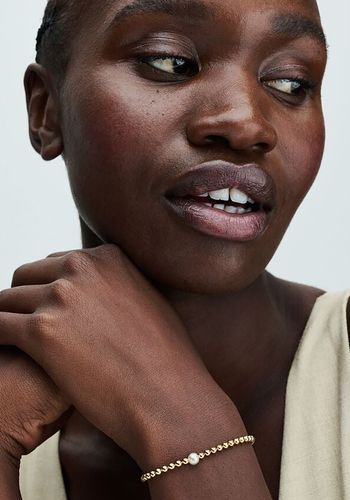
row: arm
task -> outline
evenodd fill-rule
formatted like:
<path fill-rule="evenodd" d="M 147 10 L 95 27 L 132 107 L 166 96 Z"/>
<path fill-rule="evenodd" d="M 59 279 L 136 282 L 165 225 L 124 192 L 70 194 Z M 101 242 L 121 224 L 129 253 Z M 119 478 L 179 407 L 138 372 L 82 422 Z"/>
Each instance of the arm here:
<path fill-rule="evenodd" d="M 21 500 L 21 496 L 19 488 L 19 464 L 17 465 L 11 461 L 5 453 L 0 453 L 0 486 L 1 498 L 8 500 Z"/>
<path fill-rule="evenodd" d="M 231 500 L 235 499 L 248 500 L 272 500 L 266 484 L 252 445 L 245 444 L 221 451 L 202 460 L 197 466 L 185 465 L 150 479 L 147 483 L 150 489 L 152 500 L 190 500 L 197 498 L 204 500 Z M 145 473 L 162 466 L 183 458 L 192 451 L 198 452 L 234 438 L 249 434 L 234 404 L 230 401 L 222 405 L 222 399 L 218 405 L 216 396 L 208 399 L 199 407 L 189 406 L 188 416 L 183 415 L 181 426 L 171 425 L 163 431 L 148 429 L 144 429 L 145 443 L 137 459 Z"/>
<path fill-rule="evenodd" d="M 247 433 L 236 407 L 213 379 L 191 341 L 180 319 L 170 305 L 146 279 L 119 248 L 112 245 L 106 245 L 93 249 L 52 256 L 45 260 L 23 266 L 15 272 L 12 289 L 3 291 L 0 298 L 0 344 L 16 345 L 40 366 L 64 396 L 80 413 L 133 457 L 144 472 L 181 458 L 192 450 L 199 451 Z M 155 500 L 171 500 L 175 495 L 184 499 L 204 493 L 209 498 L 226 498 L 234 493 L 241 499 L 269 500 L 270 496 L 251 445 L 245 445 L 226 450 L 205 459 L 193 470 L 187 465 L 149 482 Z M 53 411 L 57 419 L 56 403 Z"/>

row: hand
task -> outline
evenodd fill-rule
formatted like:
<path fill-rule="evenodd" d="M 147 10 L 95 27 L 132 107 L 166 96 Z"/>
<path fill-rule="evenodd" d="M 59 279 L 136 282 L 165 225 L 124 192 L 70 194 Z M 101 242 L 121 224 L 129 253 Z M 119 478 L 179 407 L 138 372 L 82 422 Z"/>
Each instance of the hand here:
<path fill-rule="evenodd" d="M 2 292 L 0 299 L 0 311 L 11 311 L 0 313 L 0 343 L 14 345 L 25 352 L 39 364 L 63 392 L 66 398 L 92 423 L 110 437 L 138 461 L 142 454 L 142 444 L 144 428 L 158 430 L 171 418 L 173 425 L 179 425 L 186 407 L 191 403 L 191 412 L 208 394 L 208 390 L 219 390 L 192 344 L 179 318 L 170 305 L 139 271 L 119 248 L 113 245 L 104 245 L 95 249 L 56 254 L 44 260 L 23 266 L 16 271 L 13 281 L 14 288 Z"/>
<path fill-rule="evenodd" d="M 19 468 L 19 464 L 21 456 L 29 453 L 56 432 L 68 417 L 70 413 L 68 404 L 55 385 L 38 365 L 33 362 L 27 355 L 12 347 L 2 347 L 0 351 L 0 455 L 15 467 Z"/>

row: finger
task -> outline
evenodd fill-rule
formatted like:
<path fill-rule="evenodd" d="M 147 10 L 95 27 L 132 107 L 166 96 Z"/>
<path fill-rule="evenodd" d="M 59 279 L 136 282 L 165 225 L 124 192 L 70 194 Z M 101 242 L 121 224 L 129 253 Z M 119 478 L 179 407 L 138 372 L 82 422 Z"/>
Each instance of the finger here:
<path fill-rule="evenodd" d="M 22 265 L 16 270 L 13 276 L 11 287 L 15 287 L 27 285 L 35 285 L 52 283 L 54 281 L 59 277 L 59 273 L 62 265 L 62 258 L 58 257 L 56 258 L 45 259 Z"/>
<path fill-rule="evenodd" d="M 30 315 L 4 312 L 0 312 L 0 345 L 17 346 L 20 350 L 25 343 L 25 338 L 28 333 L 28 327 L 29 323 L 27 319 L 31 317 Z"/>
<path fill-rule="evenodd" d="M 44 301 L 48 294 L 48 287 L 44 285 L 30 285 L 26 286 L 20 286 L 13 288 L 0 291 L 0 311 L 12 313 L 20 313 L 24 314 L 33 313 Z"/>
<path fill-rule="evenodd" d="M 72 250 L 68 251 L 56 252 L 48 255 L 47 258 L 52 258 L 61 257 L 66 255 L 72 252 Z"/>

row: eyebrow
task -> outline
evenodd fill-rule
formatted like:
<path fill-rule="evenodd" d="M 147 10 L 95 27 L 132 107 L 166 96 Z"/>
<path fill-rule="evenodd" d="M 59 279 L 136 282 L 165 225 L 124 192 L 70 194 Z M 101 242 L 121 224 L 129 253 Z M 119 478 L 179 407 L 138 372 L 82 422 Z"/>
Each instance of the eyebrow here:
<path fill-rule="evenodd" d="M 308 36 L 313 38 L 320 42 L 327 52 L 328 46 L 325 34 L 321 26 L 312 20 L 299 14 L 284 14 L 276 16 L 273 20 L 273 33 L 289 36 L 295 38 L 299 38 L 304 36 Z"/>
<path fill-rule="evenodd" d="M 124 7 L 117 12 L 111 24 L 114 27 L 131 15 L 153 13 L 151 12 L 159 13 L 163 13 L 174 16 L 181 17 L 186 17 L 197 20 L 206 20 L 213 16 L 212 15 L 210 10 L 201 0 L 135 0 Z"/>
<path fill-rule="evenodd" d="M 132 15 L 152 13 L 164 13 L 169 15 L 197 20 L 207 20 L 214 17 L 214 14 L 208 6 L 200 0 L 134 0 L 122 8 L 117 12 L 110 26 L 113 28 L 120 24 L 124 19 Z M 320 42 L 327 52 L 328 46 L 325 34 L 321 26 L 312 20 L 302 15 L 296 14 L 279 14 L 273 20 L 273 33 L 289 36 L 295 38 L 299 38 L 304 36 L 308 36 L 313 38 Z"/>

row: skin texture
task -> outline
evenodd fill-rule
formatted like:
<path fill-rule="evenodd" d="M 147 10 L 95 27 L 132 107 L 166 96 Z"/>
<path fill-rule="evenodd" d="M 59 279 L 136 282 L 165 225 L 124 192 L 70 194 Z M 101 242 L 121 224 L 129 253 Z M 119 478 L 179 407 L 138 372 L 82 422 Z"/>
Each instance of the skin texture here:
<path fill-rule="evenodd" d="M 317 174 L 325 142 L 320 92 L 327 51 L 315 36 L 288 36 L 272 32 L 276 15 L 300 14 L 319 25 L 316 3 L 307 1 L 205 0 L 209 19 L 154 13 L 134 16 L 111 28 L 115 12 L 131 2 L 89 3 L 74 41 L 70 63 L 63 85 L 58 88 L 52 75 L 40 65 L 31 65 L 25 77 L 32 146 L 48 161 L 63 153 L 73 194 L 81 219 L 84 251 L 68 252 L 22 267 L 14 274 L 13 289 L 0 293 L 0 344 L 15 344 L 48 373 L 50 380 L 26 357 L 18 361 L 19 353 L 5 352 L 0 364 L 0 378 L 18 378 L 24 373 L 36 373 L 29 390 L 10 398 L 10 386 L 3 389 L 8 406 L 0 416 L 3 453 L 15 463 L 23 452 L 33 450 L 52 430 L 63 426 L 60 452 L 69 499 L 116 498 L 215 498 L 232 498 L 232 490 L 241 498 L 278 498 L 285 392 L 289 369 L 314 302 L 323 291 L 277 280 L 264 270 Z M 255 163 L 272 177 L 277 194 L 266 231 L 255 240 L 241 243 L 208 236 L 182 223 L 169 212 L 164 194 L 178 182 L 180 176 L 203 162 L 218 159 L 242 165 Z M 227 439 L 232 434 L 252 433 L 258 438 L 255 446 L 221 454 L 194 472 L 185 468 L 151 483 L 149 489 L 139 482 L 139 472 L 167 462 L 190 448 L 199 449 Z M 202 69 L 197 75 L 172 77 L 134 60 L 171 50 L 171 54 L 201 61 Z M 298 78 L 314 81 L 314 88 L 295 97 L 270 86 L 272 81 Z M 37 419 L 38 410 L 45 416 L 51 396 L 54 402 L 48 421 Z M 17 417 L 29 407 L 25 426 Z"/>

